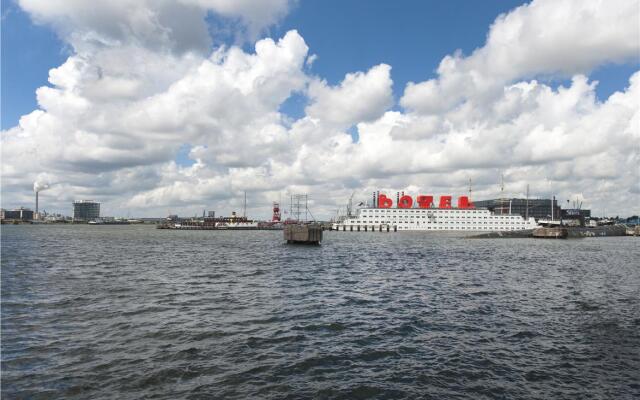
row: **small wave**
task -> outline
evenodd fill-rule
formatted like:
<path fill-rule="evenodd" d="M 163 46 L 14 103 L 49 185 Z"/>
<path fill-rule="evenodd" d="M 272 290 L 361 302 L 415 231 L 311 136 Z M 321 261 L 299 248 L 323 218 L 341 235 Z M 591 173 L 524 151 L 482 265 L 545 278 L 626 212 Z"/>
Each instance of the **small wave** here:
<path fill-rule="evenodd" d="M 371 350 L 361 353 L 353 359 L 357 361 L 363 360 L 362 361 L 370 362 L 390 357 L 398 357 L 399 353 L 395 351 L 383 350 Z"/>
<path fill-rule="evenodd" d="M 251 348 L 254 348 L 282 343 L 297 342 L 303 341 L 307 338 L 303 335 L 288 335 L 290 336 L 285 336 L 269 338 L 256 337 L 252 336 L 246 339 L 246 345 Z"/>
<path fill-rule="evenodd" d="M 596 311 L 600 309 L 600 306 L 594 303 L 590 303 L 583 301 L 575 301 L 572 303 L 576 304 L 578 310 L 583 311 Z"/>
<path fill-rule="evenodd" d="M 192 334 L 191 337 L 191 341 L 197 342 L 199 341 L 203 341 L 207 340 L 214 339 L 214 340 L 219 338 L 231 335 L 233 333 L 216 330 L 216 331 L 201 332 L 196 334 Z"/>
<path fill-rule="evenodd" d="M 552 378 L 551 377 L 548 373 L 547 373 L 543 371 L 533 370 L 532 371 L 528 371 L 524 376 L 525 379 L 530 382 L 537 382 L 544 381 Z"/>
<path fill-rule="evenodd" d="M 569 369 L 573 369 L 577 367 L 575 365 L 568 362 L 564 362 L 564 363 L 559 364 L 554 367 L 556 368 Z"/>
<path fill-rule="evenodd" d="M 469 293 L 469 295 L 474 296 L 489 296 L 494 295 L 497 293 L 494 291 L 476 291 L 478 292 L 473 292 Z"/>
<path fill-rule="evenodd" d="M 540 336 L 540 334 L 536 332 L 530 331 L 521 331 L 517 333 L 510 336 L 511 338 L 522 339 L 529 339 Z"/>
<path fill-rule="evenodd" d="M 344 303 L 344 305 L 365 305 L 372 304 L 376 303 L 376 301 L 371 299 L 360 298 L 352 297 L 347 297 Z"/>
<path fill-rule="evenodd" d="M 322 324 L 313 324 L 302 326 L 295 326 L 292 328 L 293 330 L 316 331 L 326 331 L 339 332 L 345 330 L 346 326 L 344 324 L 337 322 Z"/>
<path fill-rule="evenodd" d="M 156 387 L 160 385 L 165 385 L 169 382 L 174 382 L 180 380 L 189 380 L 197 377 L 201 374 L 197 369 L 189 367 L 180 368 L 178 367 L 173 367 L 171 368 L 166 368 L 154 371 L 146 374 L 137 381 L 135 385 L 138 388 L 142 389 Z"/>
<path fill-rule="evenodd" d="M 131 311 L 126 311 L 122 312 L 123 317 L 124 316 L 135 316 L 140 314 L 147 313 L 154 315 L 157 313 L 170 310 L 173 308 L 169 307 L 157 306 L 153 306 L 151 307 L 145 307 L 141 308 Z"/>
<path fill-rule="evenodd" d="M 346 366 L 352 365 L 352 357 L 348 355 L 325 354 L 327 355 L 317 355 L 308 357 L 287 367 L 283 368 L 283 373 L 292 374 L 306 373 L 308 371 L 315 368 L 335 368 L 341 365 Z"/>

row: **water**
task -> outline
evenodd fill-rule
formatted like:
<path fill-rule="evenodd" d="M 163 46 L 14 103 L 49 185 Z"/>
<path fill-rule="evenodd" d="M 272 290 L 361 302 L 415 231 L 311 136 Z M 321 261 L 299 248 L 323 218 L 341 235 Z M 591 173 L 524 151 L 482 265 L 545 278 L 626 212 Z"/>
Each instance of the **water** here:
<path fill-rule="evenodd" d="M 477 240 L 418 234 L 326 232 L 322 247 L 283 246 L 281 232 L 160 231 L 148 226 L 2 226 L 2 398 L 64 399 L 205 398 L 450 398 L 467 399 L 520 398 L 630 398 L 640 396 L 640 246 L 637 238 L 625 237 L 557 241 L 518 239 Z"/>

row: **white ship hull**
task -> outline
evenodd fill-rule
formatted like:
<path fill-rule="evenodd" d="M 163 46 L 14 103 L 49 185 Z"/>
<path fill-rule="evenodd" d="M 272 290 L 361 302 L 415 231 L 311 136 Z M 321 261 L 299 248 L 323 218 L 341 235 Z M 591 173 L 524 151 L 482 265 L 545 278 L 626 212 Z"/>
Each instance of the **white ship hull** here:
<path fill-rule="evenodd" d="M 214 225 L 218 229 L 257 229 L 258 227 L 258 222 L 219 222 Z"/>
<path fill-rule="evenodd" d="M 466 209 L 452 208 L 445 209 L 439 208 L 364 208 L 357 210 L 357 215 L 333 224 L 332 229 L 340 231 L 400 231 L 462 232 L 467 233 L 513 231 L 535 229 L 538 225 L 534 218 L 524 219 L 521 215 L 505 214 L 495 214 L 486 209 L 464 208 Z"/>

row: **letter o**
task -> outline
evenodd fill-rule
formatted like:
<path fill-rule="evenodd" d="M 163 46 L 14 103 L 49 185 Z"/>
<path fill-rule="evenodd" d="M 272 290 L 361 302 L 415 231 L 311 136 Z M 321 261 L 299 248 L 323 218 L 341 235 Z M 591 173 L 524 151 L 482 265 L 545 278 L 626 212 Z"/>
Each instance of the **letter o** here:
<path fill-rule="evenodd" d="M 411 196 L 407 195 L 403 195 L 399 200 L 398 205 L 399 208 L 411 208 L 413 204 L 413 200 Z"/>

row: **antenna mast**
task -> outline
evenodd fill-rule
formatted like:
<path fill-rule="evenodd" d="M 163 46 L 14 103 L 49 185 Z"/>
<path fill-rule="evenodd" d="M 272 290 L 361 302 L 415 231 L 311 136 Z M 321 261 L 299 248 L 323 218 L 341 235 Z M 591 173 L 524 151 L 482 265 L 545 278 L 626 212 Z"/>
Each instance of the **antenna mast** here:
<path fill-rule="evenodd" d="M 504 174 L 501 174 L 501 183 L 500 187 L 501 193 L 500 197 L 501 211 L 501 215 L 504 214 L 504 200 L 505 202 L 504 195 Z"/>
<path fill-rule="evenodd" d="M 526 198 L 525 215 L 525 220 L 528 220 L 529 204 L 529 184 L 527 184 L 526 189 Z"/>
<path fill-rule="evenodd" d="M 244 192 L 244 196 L 243 213 L 243 217 L 246 218 L 246 202 L 247 200 L 246 195 L 246 191 Z"/>

